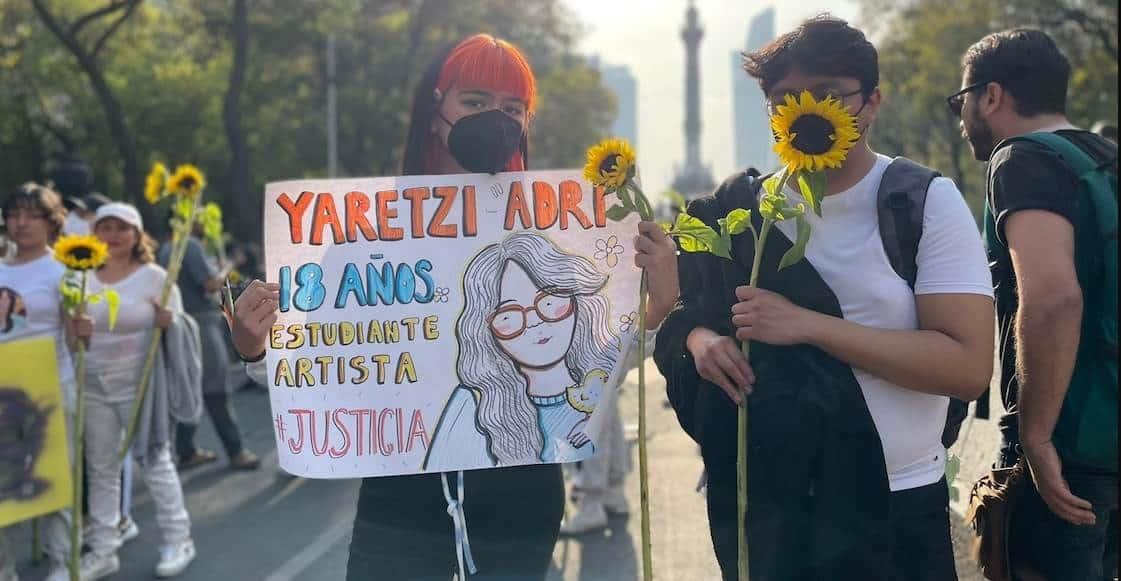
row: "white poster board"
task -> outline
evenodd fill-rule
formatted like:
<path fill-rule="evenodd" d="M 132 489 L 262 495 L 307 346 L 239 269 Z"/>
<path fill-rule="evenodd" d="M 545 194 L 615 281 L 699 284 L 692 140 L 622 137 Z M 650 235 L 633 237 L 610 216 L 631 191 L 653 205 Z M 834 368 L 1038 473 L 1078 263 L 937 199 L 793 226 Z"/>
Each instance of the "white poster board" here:
<path fill-rule="evenodd" d="M 267 184 L 264 210 L 267 280 L 281 284 L 281 315 L 271 334 L 267 363 L 273 424 L 281 467 L 292 474 L 318 478 L 352 478 L 578 461 L 593 455 L 603 421 L 595 405 L 626 376 L 623 365 L 636 333 L 640 272 L 632 263 L 637 216 L 615 223 L 604 215 L 614 201 L 585 181 L 576 169 L 539 172 L 294 181 Z"/>

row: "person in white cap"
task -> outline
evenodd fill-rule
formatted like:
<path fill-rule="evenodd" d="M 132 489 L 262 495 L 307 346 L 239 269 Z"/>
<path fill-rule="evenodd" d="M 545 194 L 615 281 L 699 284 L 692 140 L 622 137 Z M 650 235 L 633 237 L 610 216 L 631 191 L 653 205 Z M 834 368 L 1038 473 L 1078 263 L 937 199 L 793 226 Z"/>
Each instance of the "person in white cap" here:
<path fill-rule="evenodd" d="M 144 408 L 148 413 L 150 429 L 139 431 L 131 453 L 155 503 L 157 522 L 163 538 L 155 576 L 168 577 L 181 573 L 196 556 L 180 481 L 169 450 L 168 416 L 194 415 L 195 420 L 201 411 L 201 370 L 196 324 L 183 314 L 179 292 L 174 286 L 166 309 L 158 303 L 167 272 L 153 262 L 153 242 L 144 232 L 140 214 L 134 206 L 113 202 L 97 209 L 92 233 L 106 243 L 110 253 L 105 265 L 89 278 L 89 292 L 96 293 L 110 287 L 119 294 L 120 304 L 115 328 L 109 330 L 106 301 L 90 306 L 85 317 L 74 317 L 74 335 L 88 342 L 86 376 L 86 458 L 88 470 L 90 526 L 87 541 L 90 551 L 81 560 L 81 581 L 97 580 L 119 571 L 117 552 L 122 540 L 117 528 L 120 518 L 120 450 L 133 405 L 151 334 L 157 327 L 164 329 L 164 352 L 176 354 L 172 357 L 158 357 Z M 189 410 L 176 409 L 181 398 L 167 392 L 178 383 L 196 383 L 186 389 Z"/>

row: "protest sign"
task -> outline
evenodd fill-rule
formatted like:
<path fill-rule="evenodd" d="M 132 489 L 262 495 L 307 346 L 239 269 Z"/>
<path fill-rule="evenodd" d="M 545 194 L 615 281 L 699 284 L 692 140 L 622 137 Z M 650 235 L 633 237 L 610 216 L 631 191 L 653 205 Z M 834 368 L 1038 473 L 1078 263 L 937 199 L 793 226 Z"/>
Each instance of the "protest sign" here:
<path fill-rule="evenodd" d="M 325 478 L 381 476 L 582 460 L 593 455 L 602 422 L 596 403 L 626 375 L 622 365 L 635 337 L 640 271 L 632 265 L 637 216 L 619 223 L 607 219 L 606 210 L 614 202 L 574 170 L 279 182 L 267 184 L 264 210 L 267 279 L 280 285 L 280 317 L 271 334 L 267 363 L 273 422 L 281 467 L 296 475 Z"/>
<path fill-rule="evenodd" d="M 50 337 L 0 343 L 0 404 L 0 527 L 54 512 L 70 505 L 72 494 L 67 435 L 59 383 L 54 339 Z"/>

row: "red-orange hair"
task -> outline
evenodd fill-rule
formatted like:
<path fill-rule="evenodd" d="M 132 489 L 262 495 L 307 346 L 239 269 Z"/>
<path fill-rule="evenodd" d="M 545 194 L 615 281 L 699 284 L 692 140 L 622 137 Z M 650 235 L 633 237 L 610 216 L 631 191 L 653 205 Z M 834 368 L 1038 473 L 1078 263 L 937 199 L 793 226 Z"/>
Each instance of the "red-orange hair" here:
<path fill-rule="evenodd" d="M 536 102 L 536 83 L 534 74 L 524 54 L 513 44 L 488 34 L 477 34 L 462 41 L 450 52 L 441 69 L 436 88 L 445 93 L 451 88 L 482 88 L 516 95 L 526 103 L 527 111 L 533 113 Z"/>

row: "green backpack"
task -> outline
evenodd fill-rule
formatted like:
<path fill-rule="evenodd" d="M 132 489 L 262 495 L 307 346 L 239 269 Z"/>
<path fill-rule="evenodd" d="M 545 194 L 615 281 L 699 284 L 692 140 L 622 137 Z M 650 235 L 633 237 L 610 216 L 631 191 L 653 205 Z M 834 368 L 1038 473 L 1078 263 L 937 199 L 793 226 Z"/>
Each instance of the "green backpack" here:
<path fill-rule="evenodd" d="M 1076 262 L 1079 281 L 1084 297 L 1082 332 L 1075 367 L 1053 438 L 1064 461 L 1081 466 L 1117 472 L 1118 465 L 1118 218 L 1116 157 L 1101 165 L 1075 144 L 1054 133 L 1040 132 L 1005 140 L 998 148 L 1015 141 L 1029 141 L 1049 149 L 1073 175 L 1077 176 L 1095 228 L 1094 244 L 1076 243 Z M 993 213 L 986 203 L 984 230 L 986 241 L 991 249 L 1002 245 L 997 239 Z M 1076 233 L 1076 241 L 1087 240 L 1086 234 Z"/>

